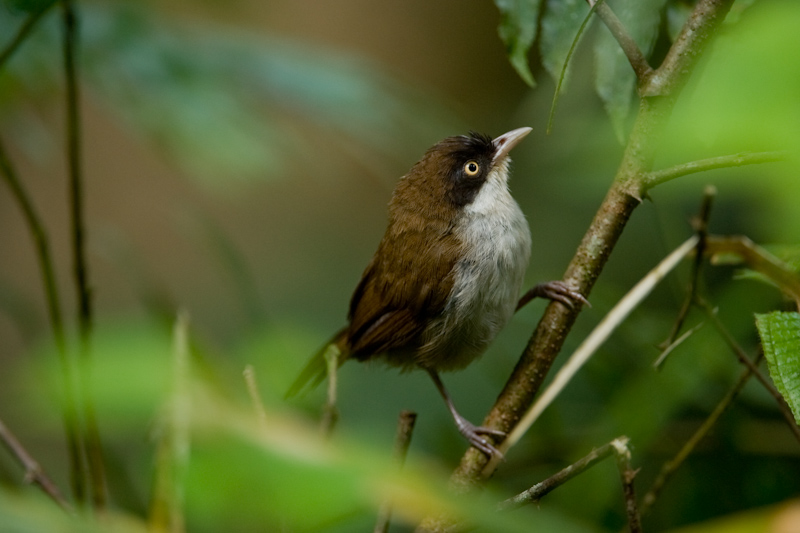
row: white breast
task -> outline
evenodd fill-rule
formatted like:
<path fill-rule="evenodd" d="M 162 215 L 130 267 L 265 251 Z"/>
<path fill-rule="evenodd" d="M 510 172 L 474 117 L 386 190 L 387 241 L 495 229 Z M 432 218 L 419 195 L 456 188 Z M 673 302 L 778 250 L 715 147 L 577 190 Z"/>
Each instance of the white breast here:
<path fill-rule="evenodd" d="M 462 368 L 481 355 L 511 317 L 515 309 L 530 255 L 531 240 L 527 221 L 507 188 L 507 162 L 505 161 L 493 169 L 473 202 L 464 208 L 463 218 L 457 226 L 456 232 L 466 249 L 465 257 L 457 263 L 453 288 L 443 317 L 429 326 L 423 335 L 425 342 L 418 352 L 417 365 L 442 370 Z"/>

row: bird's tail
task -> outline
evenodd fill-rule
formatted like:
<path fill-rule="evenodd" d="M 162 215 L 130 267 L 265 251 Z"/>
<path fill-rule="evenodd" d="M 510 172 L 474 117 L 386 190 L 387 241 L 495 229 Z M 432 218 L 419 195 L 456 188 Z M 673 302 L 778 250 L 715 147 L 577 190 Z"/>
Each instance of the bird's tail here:
<path fill-rule="evenodd" d="M 285 398 L 290 398 L 297 395 L 306 389 L 312 389 L 326 378 L 328 371 L 328 365 L 325 355 L 331 348 L 335 347 L 338 352 L 338 366 L 341 366 L 347 358 L 347 354 L 345 349 L 346 331 L 347 328 L 343 328 L 332 337 L 308 362 L 294 381 L 285 394 Z"/>

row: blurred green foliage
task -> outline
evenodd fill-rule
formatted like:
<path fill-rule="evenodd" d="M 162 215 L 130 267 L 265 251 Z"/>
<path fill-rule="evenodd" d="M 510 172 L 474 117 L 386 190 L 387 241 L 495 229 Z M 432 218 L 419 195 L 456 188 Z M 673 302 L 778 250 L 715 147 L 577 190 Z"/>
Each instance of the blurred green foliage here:
<path fill-rule="evenodd" d="M 0 456 L 0 531 L 141 531 L 146 529 L 155 478 L 169 461 L 157 452 L 177 423 L 169 415 L 178 395 L 191 406 L 188 465 L 175 482 L 188 531 L 351 531 L 371 528 L 377 508 L 387 496 L 395 499 L 395 530 L 408 530 L 425 514 L 450 510 L 485 531 L 618 531 L 625 521 L 617 471 L 610 463 L 599 465 L 548 496 L 537 507 L 498 517 L 493 504 L 533 485 L 620 434 L 631 436 L 639 495 L 730 388 L 741 371 L 724 340 L 707 324 L 677 348 L 659 373 L 651 369 L 682 300 L 688 273 L 680 273 L 631 316 L 508 457 L 483 494 L 461 500 L 446 492 L 447 476 L 465 448 L 426 377 L 351 364 L 341 370 L 340 428 L 331 442 L 320 439 L 316 426 L 324 390 L 287 405 L 281 397 L 303 362 L 344 320 L 347 299 L 382 223 L 364 214 L 386 198 L 371 195 L 368 172 L 332 171 L 330 153 L 346 154 L 372 170 L 371 157 L 397 162 L 404 172 L 419 154 L 407 154 L 465 127 L 476 115 L 395 77 L 372 61 L 299 39 L 245 32 L 215 22 L 182 21 L 144 3 L 80 3 L 84 99 L 104 109 L 193 179 L 248 193 L 231 205 L 212 204 L 213 195 L 183 199 L 198 210 L 199 255 L 176 259 L 162 252 L 139 262 L 125 254 L 119 263 L 138 271 L 128 289 L 143 301 L 151 297 L 145 278 L 165 276 L 161 262 L 179 263 L 164 305 L 116 309 L 98 318 L 93 338 L 92 389 L 108 458 L 114 511 L 101 521 L 68 518 L 33 488 L 21 488 L 19 468 Z M 794 2 L 736 0 L 728 24 L 679 103 L 657 164 L 663 166 L 743 150 L 797 149 L 800 71 L 790 55 L 796 49 L 800 14 Z M 529 282 L 559 275 L 608 185 L 634 98 L 629 67 L 600 23 L 582 37 L 594 46 L 578 47 L 554 136 L 536 138 L 535 148 L 515 156 L 514 193 L 530 217 L 537 248 Z M 773 505 L 798 496 L 800 453 L 769 395 L 752 382 L 667 487 L 644 527 L 663 530 L 718 517 L 721 523 L 696 524 L 690 531 L 761 531 L 781 511 Z M 695 213 L 701 183 L 716 180 L 721 190 L 710 221 L 715 232 L 747 232 L 760 241 L 799 241 L 797 161 L 720 171 L 659 186 L 635 215 L 567 343 L 567 353 L 661 255 L 690 231 L 685 221 Z M 551 97 L 546 74 L 557 80 L 576 31 L 589 9 L 583 0 L 542 0 L 538 2 L 499 2 L 501 31 L 515 71 L 540 87 L 503 103 L 497 81 L 469 68 L 463 82 L 484 96 L 500 127 L 543 123 Z M 0 283 L 3 313 L 23 315 L 27 338 L 38 338 L 0 370 L 0 409 L 60 486 L 67 487 L 53 353 L 46 330 L 27 317 L 38 309 L 25 299 L 38 291 Z M 37 156 L 54 146 L 55 128 L 40 116 L 61 94 L 58 13 L 54 8 L 0 73 L 0 118 L 4 137 Z M 464 413 L 477 421 L 501 389 L 544 305 L 539 301 L 520 312 L 484 358 L 462 373 L 444 378 Z M 730 266 L 706 269 L 702 289 L 736 339 L 752 354 L 759 344 L 753 315 L 787 307 L 774 288 L 735 277 Z M 643 48 L 657 55 L 676 34 L 692 6 L 683 1 L 610 2 Z M 193 319 L 189 389 L 176 392 L 171 314 L 186 304 Z M 402 407 L 418 410 L 420 417 L 405 471 L 397 472 L 390 453 L 396 414 Z M 49 3 L 5 0 L 0 5 L 0 35 L 11 36 L 28 14 Z M 246 363 L 254 366 L 268 419 L 262 421 L 250 404 L 240 372 Z M 311 161 L 324 179 L 309 182 L 296 170 Z M 700 325 L 705 316 L 693 311 L 686 325 Z M 2 257 L 24 265 L 23 250 Z M 213 279 L 194 277 L 212 264 Z M 100 227 L 109 215 L 102 212 L 90 221 Z M 137 225 L 154 214 L 137 212 Z M 273 264 L 287 265 L 276 280 Z M 431 51 L 431 62 L 450 60 Z M 96 287 L 101 298 L 111 283 Z"/>

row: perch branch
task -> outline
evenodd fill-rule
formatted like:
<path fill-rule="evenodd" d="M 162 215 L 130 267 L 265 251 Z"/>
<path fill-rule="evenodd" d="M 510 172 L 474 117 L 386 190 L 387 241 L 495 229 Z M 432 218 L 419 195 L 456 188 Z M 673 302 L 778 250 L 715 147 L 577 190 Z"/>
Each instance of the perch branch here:
<path fill-rule="evenodd" d="M 46 474 L 38 463 L 28 452 L 11 431 L 10 431 L 0 419 L 0 438 L 5 446 L 18 462 L 24 469 L 26 482 L 30 482 L 34 483 L 38 486 L 65 511 L 72 512 L 73 510 L 71 506 L 63 496 L 58 488 Z"/>
<path fill-rule="evenodd" d="M 649 189 L 662 183 L 687 175 L 716 169 L 736 167 L 762 163 L 782 161 L 787 159 L 789 155 L 787 151 L 766 151 L 764 152 L 744 152 L 700 160 L 677 165 L 669 168 L 651 172 L 645 175 L 642 181 L 645 189 Z"/>

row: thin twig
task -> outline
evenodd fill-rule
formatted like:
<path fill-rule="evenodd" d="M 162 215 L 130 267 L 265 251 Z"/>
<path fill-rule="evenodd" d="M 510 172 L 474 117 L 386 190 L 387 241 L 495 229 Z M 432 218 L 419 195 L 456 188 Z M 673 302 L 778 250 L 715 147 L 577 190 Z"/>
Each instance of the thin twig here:
<path fill-rule="evenodd" d="M 610 7 L 605 2 L 601 3 L 594 0 L 587 0 L 587 2 L 593 9 L 597 3 L 596 12 L 619 44 L 626 56 L 633 69 L 641 85 L 653 71 L 647 60 L 638 45 L 628 32 L 625 27 Z"/>
<path fill-rule="evenodd" d="M 636 498 L 634 487 L 634 480 L 638 472 L 631 467 L 630 461 L 631 457 L 627 438 L 612 441 L 615 450 L 616 460 L 624 495 L 626 512 L 628 519 L 629 528 L 631 533 L 641 533 L 642 529 L 641 520 Z"/>
<path fill-rule="evenodd" d="M 790 156 L 788 151 L 766 151 L 764 152 L 746 152 L 704 159 L 676 165 L 665 169 L 650 172 L 641 180 L 646 190 L 658 185 L 685 175 L 723 168 L 728 168 L 772 162 L 784 161 Z"/>
<path fill-rule="evenodd" d="M 777 402 L 779 409 L 797 440 L 800 442 L 800 428 L 797 424 L 791 411 L 780 393 L 758 368 L 756 363 L 751 360 L 722 322 L 717 315 L 716 311 L 705 300 L 698 300 L 698 306 L 705 311 L 711 322 L 734 353 L 739 361 L 747 367 L 762 385 Z"/>
<path fill-rule="evenodd" d="M 399 415 L 396 435 L 394 445 L 393 456 L 396 463 L 400 468 L 404 464 L 415 424 L 417 415 L 416 413 L 408 410 L 403 410 Z M 392 507 L 392 501 L 385 501 L 381 506 L 378 512 L 378 516 L 374 530 L 374 533 L 387 533 L 391 519 Z"/>
<path fill-rule="evenodd" d="M 9 451 L 16 459 L 25 471 L 25 480 L 29 483 L 34 483 L 38 486 L 65 511 L 73 512 L 72 506 L 68 503 L 52 480 L 48 477 L 39 464 L 27 451 L 11 431 L 5 425 L 0 419 L 0 439 Z"/>
<path fill-rule="evenodd" d="M 56 347 L 61 365 L 62 385 L 64 389 L 63 414 L 70 464 L 71 487 L 76 501 L 83 502 L 85 497 L 86 466 L 82 449 L 74 389 L 74 370 L 67 351 L 64 324 L 61 312 L 58 293 L 47 233 L 28 195 L 19 179 L 16 171 L 6 153 L 2 139 L 0 139 L 0 170 L 23 214 L 24 219 L 31 233 L 41 271 L 42 281 L 45 291 L 46 305 Z"/>
<path fill-rule="evenodd" d="M 90 340 L 92 325 L 92 311 L 84 235 L 83 190 L 81 166 L 81 143 L 78 81 L 76 54 L 78 39 L 78 20 L 72 0 L 62 0 L 63 52 L 66 92 L 66 116 L 67 158 L 69 174 L 70 207 L 74 261 L 74 274 L 78 298 L 78 311 L 79 335 L 81 346 L 81 370 L 79 374 L 86 430 L 85 441 L 94 507 L 102 509 L 106 506 L 107 492 L 102 447 L 96 416 L 90 391 Z"/>
<path fill-rule="evenodd" d="M 752 375 L 751 368 L 745 368 L 736 383 L 720 401 L 702 424 L 682 447 L 680 451 L 670 460 L 663 465 L 660 472 L 642 501 L 641 510 L 642 515 L 647 514 L 650 510 L 667 482 L 673 474 L 693 451 L 699 443 L 716 423 L 720 417 L 731 404 Z"/>
<path fill-rule="evenodd" d="M 515 509 L 527 504 L 536 504 L 545 496 L 574 477 L 590 468 L 615 452 L 614 442 L 622 440 L 627 441 L 627 437 L 618 437 L 618 438 L 598 448 L 594 449 L 586 456 L 546 479 L 534 485 L 521 493 L 498 504 L 498 510 L 505 510 Z"/>
<path fill-rule="evenodd" d="M 714 186 L 706 186 L 699 214 L 693 221 L 694 228 L 698 236 L 698 240 L 689 283 L 689 290 L 670 333 L 667 339 L 662 343 L 663 351 L 654 365 L 657 368 L 662 364 L 668 354 L 676 345 L 675 339 L 679 333 L 688 314 L 696 298 L 708 232 L 708 223 L 712 204 L 717 191 Z"/>
<path fill-rule="evenodd" d="M 46 4 L 39 10 L 29 14 L 28 17 L 20 27 L 17 32 L 9 43 L 0 53 L 0 69 L 2 69 L 6 63 L 19 47 L 25 40 L 41 18 L 56 2 L 52 2 Z"/>

